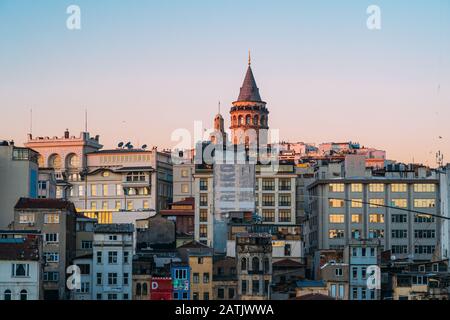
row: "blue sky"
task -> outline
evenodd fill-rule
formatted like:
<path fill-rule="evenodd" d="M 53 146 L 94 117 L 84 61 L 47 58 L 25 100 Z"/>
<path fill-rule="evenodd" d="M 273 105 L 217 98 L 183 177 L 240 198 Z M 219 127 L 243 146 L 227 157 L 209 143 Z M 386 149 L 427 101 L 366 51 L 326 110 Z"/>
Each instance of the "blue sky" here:
<path fill-rule="evenodd" d="M 224 116 L 228 122 L 228 109 L 236 98 L 245 73 L 248 49 L 252 51 L 253 70 L 263 99 L 267 101 L 270 112 L 269 126 L 280 130 L 283 140 L 314 142 L 350 140 L 387 150 L 390 158 L 406 161 L 416 160 L 433 165 L 434 152 L 440 149 L 450 157 L 450 88 L 450 0 L 414 1 L 335 0 L 297 1 L 226 0 L 152 1 L 32 1 L 0 0 L 0 100 L 2 111 L 0 122 L 0 138 L 23 142 L 29 129 L 29 109 L 33 108 L 33 131 L 35 135 L 61 135 L 65 127 L 78 134 L 83 128 L 84 109 L 88 107 L 90 132 L 101 135 L 101 141 L 110 148 L 120 140 L 128 139 L 136 143 L 171 147 L 170 133 L 177 128 L 193 129 L 193 120 L 201 120 L 209 127 L 220 99 Z M 366 28 L 366 9 L 371 3 L 381 7 L 382 30 L 372 32 Z M 72 4 L 80 5 L 82 30 L 71 31 L 66 28 L 66 7 Z"/>

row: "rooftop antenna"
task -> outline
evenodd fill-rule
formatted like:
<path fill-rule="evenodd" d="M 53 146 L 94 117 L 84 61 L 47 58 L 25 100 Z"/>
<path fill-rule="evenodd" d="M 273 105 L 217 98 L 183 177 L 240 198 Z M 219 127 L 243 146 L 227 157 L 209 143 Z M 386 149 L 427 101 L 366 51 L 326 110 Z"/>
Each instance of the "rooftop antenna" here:
<path fill-rule="evenodd" d="M 85 132 L 88 132 L 88 112 L 86 107 L 85 110 Z"/>
<path fill-rule="evenodd" d="M 33 112 L 31 107 L 30 109 L 30 134 L 34 133 L 33 132 Z"/>

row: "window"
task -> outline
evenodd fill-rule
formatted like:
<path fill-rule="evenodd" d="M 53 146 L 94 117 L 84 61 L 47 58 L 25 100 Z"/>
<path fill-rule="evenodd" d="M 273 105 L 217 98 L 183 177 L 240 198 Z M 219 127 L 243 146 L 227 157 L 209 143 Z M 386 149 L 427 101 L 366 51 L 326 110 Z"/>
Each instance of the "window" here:
<path fill-rule="evenodd" d="M 279 222 L 291 222 L 291 211 L 289 210 L 285 210 L 281 209 L 280 211 L 279 209 Z"/>
<path fill-rule="evenodd" d="M 362 199 L 352 199 L 351 203 L 351 207 L 354 208 L 362 208 L 363 206 Z"/>
<path fill-rule="evenodd" d="M 43 280 L 47 282 L 58 282 L 59 280 L 59 272 L 51 271 L 49 272 L 44 272 L 43 276 Z"/>
<path fill-rule="evenodd" d="M 208 195 L 206 194 L 200 194 L 200 206 L 208 206 Z"/>
<path fill-rule="evenodd" d="M 358 224 L 362 222 L 362 215 L 360 214 L 352 214 L 351 219 L 352 217 L 352 223 L 354 223 Z"/>
<path fill-rule="evenodd" d="M 97 185 L 92 185 L 90 186 L 91 188 L 91 196 L 97 196 Z"/>
<path fill-rule="evenodd" d="M 27 300 L 28 300 L 28 295 L 27 290 L 24 289 L 20 291 L 20 300 L 24 301 Z"/>
<path fill-rule="evenodd" d="M 134 206 L 133 204 L 134 204 L 132 200 L 128 200 L 127 203 L 127 210 L 129 211 L 133 210 Z"/>
<path fill-rule="evenodd" d="M 108 208 L 108 201 L 102 201 L 102 208 L 103 210 L 107 210 Z"/>
<path fill-rule="evenodd" d="M 111 264 L 117 264 L 118 260 L 117 259 L 118 254 L 117 251 L 109 251 L 108 254 L 108 263 Z"/>
<path fill-rule="evenodd" d="M 202 222 L 207 222 L 208 220 L 208 210 L 206 209 L 200 209 L 199 221 Z"/>
<path fill-rule="evenodd" d="M 361 235 L 361 230 L 359 229 L 352 229 L 352 239 L 360 239 Z"/>
<path fill-rule="evenodd" d="M 150 208 L 149 205 L 149 201 L 147 200 L 143 200 L 143 209 L 149 209 Z"/>
<path fill-rule="evenodd" d="M 406 223 L 407 221 L 407 215 L 405 214 L 392 214 L 391 221 L 392 219 L 392 223 Z"/>
<path fill-rule="evenodd" d="M 332 284 L 330 288 L 330 296 L 332 297 L 336 297 L 336 284 Z"/>
<path fill-rule="evenodd" d="M 81 244 L 81 248 L 84 249 L 92 249 L 92 241 L 90 241 L 82 240 Z"/>
<path fill-rule="evenodd" d="M 329 192 L 344 192 L 344 184 L 338 183 L 340 184 L 329 184 Z"/>
<path fill-rule="evenodd" d="M 199 279 L 199 273 L 193 273 L 193 283 L 198 284 L 200 282 Z"/>
<path fill-rule="evenodd" d="M 335 275 L 338 277 L 342 277 L 343 275 L 343 269 L 341 268 L 336 268 L 335 271 Z"/>
<path fill-rule="evenodd" d="M 344 206 L 344 200 L 336 199 L 329 199 L 329 207 L 332 208 L 343 208 Z"/>
<path fill-rule="evenodd" d="M 108 300 L 117 300 L 118 296 L 118 295 L 114 293 L 115 294 L 111 293 L 110 293 L 108 295 L 107 294 Z"/>
<path fill-rule="evenodd" d="M 289 179 L 280 179 L 279 182 L 279 190 L 283 191 L 287 191 L 291 190 L 291 180 Z"/>
<path fill-rule="evenodd" d="M 435 237 L 435 230 L 414 230 L 415 238 L 418 238 L 423 239 L 421 238 L 428 239 L 434 239 Z"/>
<path fill-rule="evenodd" d="M 59 235 L 58 233 L 46 233 L 45 236 L 45 242 L 48 243 L 58 243 Z"/>
<path fill-rule="evenodd" d="M 44 223 L 49 224 L 59 224 L 59 215 L 57 214 L 45 214 L 44 219 Z"/>
<path fill-rule="evenodd" d="M 102 251 L 97 251 L 96 255 L 97 257 L 97 264 L 101 264 L 102 262 Z"/>
<path fill-rule="evenodd" d="M 357 279 L 358 277 L 358 268 L 356 267 L 352 267 L 352 277 L 353 279 Z"/>
<path fill-rule="evenodd" d="M 432 271 L 435 272 L 439 272 L 439 264 L 438 263 L 434 263 L 432 266 Z"/>
<path fill-rule="evenodd" d="M 225 297 L 225 292 L 223 288 L 218 288 L 217 295 L 219 299 L 224 299 Z"/>
<path fill-rule="evenodd" d="M 78 291 L 77 292 L 85 293 L 89 293 L 90 291 L 90 287 L 89 282 L 81 282 L 81 288 L 76 290 Z"/>
<path fill-rule="evenodd" d="M 29 277 L 29 264 L 17 263 L 19 264 L 12 264 L 12 277 Z"/>
<path fill-rule="evenodd" d="M 83 275 L 89 275 L 90 273 L 90 265 L 88 264 L 79 264 L 78 266 L 80 269 L 80 273 Z"/>
<path fill-rule="evenodd" d="M 199 237 L 203 238 L 207 238 L 208 234 L 207 225 L 202 224 L 201 226 L 200 224 L 199 231 Z"/>
<path fill-rule="evenodd" d="M 369 207 L 376 208 L 384 205 L 384 199 L 370 199 L 369 202 Z"/>
<path fill-rule="evenodd" d="M 262 199 L 262 205 L 265 206 L 275 206 L 275 196 L 272 194 L 263 194 Z"/>
<path fill-rule="evenodd" d="M 433 245 L 416 245 L 414 249 L 415 253 L 418 254 L 433 254 L 435 250 L 435 246 Z"/>
<path fill-rule="evenodd" d="M 208 273 L 203 273 L 203 283 L 209 283 L 210 278 L 210 274 Z"/>
<path fill-rule="evenodd" d="M 193 292 L 193 300 L 199 300 L 199 293 L 197 292 Z"/>
<path fill-rule="evenodd" d="M 129 262 L 129 253 L 128 251 L 124 251 L 123 254 L 123 262 L 124 264 L 128 264 Z"/>
<path fill-rule="evenodd" d="M 291 206 L 291 195 L 289 194 L 280 194 L 279 197 L 279 206 Z"/>
<path fill-rule="evenodd" d="M 103 196 L 108 196 L 109 194 L 109 187 L 108 185 L 104 185 L 102 186 L 103 190 L 102 189 L 103 193 Z"/>
<path fill-rule="evenodd" d="M 200 190 L 203 191 L 207 191 L 208 189 L 208 180 L 206 179 L 200 179 Z"/>
<path fill-rule="evenodd" d="M 369 184 L 369 191 L 372 192 L 384 192 L 384 184 Z"/>
<path fill-rule="evenodd" d="M 127 174 L 126 181 L 129 182 L 145 182 L 146 180 L 146 176 L 144 172 L 131 172 Z"/>
<path fill-rule="evenodd" d="M 407 238 L 407 230 L 399 229 L 393 229 L 392 232 L 392 238 Z"/>
<path fill-rule="evenodd" d="M 188 177 L 189 174 L 187 169 L 183 169 L 182 171 L 181 169 L 181 176 L 185 178 Z"/>
<path fill-rule="evenodd" d="M 123 285 L 128 285 L 129 283 L 129 273 L 124 273 L 123 276 Z"/>
<path fill-rule="evenodd" d="M 108 285 L 117 285 L 117 273 L 108 273 Z"/>
<path fill-rule="evenodd" d="M 373 239 L 384 238 L 384 230 L 382 229 L 369 229 L 369 239 Z"/>
<path fill-rule="evenodd" d="M 265 191 L 271 191 L 275 190 L 275 180 L 273 179 L 262 179 L 262 190 Z"/>
<path fill-rule="evenodd" d="M 129 300 L 129 295 L 126 293 L 124 293 L 123 296 L 123 300 Z"/>
<path fill-rule="evenodd" d="M 182 184 L 181 187 L 181 192 L 184 193 L 189 193 L 189 185 L 187 184 Z"/>
<path fill-rule="evenodd" d="M 344 286 L 343 284 L 339 284 L 339 298 L 343 299 L 344 297 Z"/>
<path fill-rule="evenodd" d="M 241 290 L 243 295 L 245 295 L 247 292 L 247 280 L 242 280 L 241 283 Z"/>
<path fill-rule="evenodd" d="M 384 214 L 369 214 L 369 222 L 372 223 L 384 223 Z"/>
<path fill-rule="evenodd" d="M 351 192 L 357 193 L 361 193 L 363 190 L 363 185 L 361 184 L 351 184 Z"/>
<path fill-rule="evenodd" d="M 102 273 L 97 273 L 96 276 L 96 284 L 98 285 L 102 285 Z"/>
<path fill-rule="evenodd" d="M 94 201 L 92 201 L 90 205 L 91 209 L 92 210 L 96 210 L 97 208 L 97 203 Z"/>
<path fill-rule="evenodd" d="M 245 271 L 246 269 L 247 271 L 247 260 L 246 258 L 242 258 L 241 261 L 241 270 Z"/>
<path fill-rule="evenodd" d="M 429 192 L 435 192 L 435 185 L 433 184 L 414 184 L 414 192 L 420 193 Z"/>
<path fill-rule="evenodd" d="M 435 199 L 414 199 L 414 207 L 417 208 L 428 208 L 435 207 Z"/>
<path fill-rule="evenodd" d="M 357 257 L 358 253 L 358 252 L 357 248 L 352 248 L 352 255 L 353 257 Z"/>
<path fill-rule="evenodd" d="M 228 288 L 228 299 L 230 300 L 234 298 L 235 296 L 235 292 L 234 288 Z"/>
<path fill-rule="evenodd" d="M 4 300 L 6 301 L 10 301 L 12 298 L 12 294 L 11 290 L 8 289 L 4 291 Z"/>
<path fill-rule="evenodd" d="M 367 269 L 366 267 L 362 267 L 361 269 L 362 279 L 366 279 L 367 275 Z"/>
<path fill-rule="evenodd" d="M 332 229 L 330 229 L 329 232 L 329 239 L 339 239 L 344 238 L 344 230 Z"/>
<path fill-rule="evenodd" d="M 407 254 L 408 252 L 408 246 L 406 245 L 392 245 L 391 250 L 393 255 L 394 254 Z"/>
<path fill-rule="evenodd" d="M 263 208 L 262 213 L 263 222 L 274 222 L 275 220 L 275 211 L 273 210 L 264 209 Z"/>
<path fill-rule="evenodd" d="M 264 272 L 266 273 L 270 273 L 270 263 L 268 258 L 264 258 Z M 285 248 L 285 254 L 286 252 L 286 246 Z M 289 249 L 290 251 L 290 248 Z"/>
<path fill-rule="evenodd" d="M 55 252 L 48 252 L 44 253 L 45 260 L 46 262 L 55 263 L 59 262 L 59 253 Z"/>
<path fill-rule="evenodd" d="M 418 215 L 415 215 L 414 222 L 417 223 L 429 223 L 434 222 L 434 217 L 429 215 L 420 214 L 416 214 Z"/>
<path fill-rule="evenodd" d="M 403 208 L 407 208 L 407 199 L 393 199 L 391 200 L 392 206 Z"/>
<path fill-rule="evenodd" d="M 97 293 L 96 297 L 98 301 L 99 300 L 102 300 L 102 294 L 101 293 Z"/>
<path fill-rule="evenodd" d="M 331 223 L 340 224 L 345 222 L 345 216 L 342 214 L 330 214 L 329 217 L 329 223 Z"/>
<path fill-rule="evenodd" d="M 407 184 L 391 184 L 391 191 L 392 193 L 396 193 L 407 192 Z"/>
<path fill-rule="evenodd" d="M 117 196 L 121 196 L 123 193 L 123 189 L 121 185 L 119 184 L 117 184 L 116 187 L 116 194 Z"/>
<path fill-rule="evenodd" d="M 259 294 L 260 286 L 260 281 L 258 280 L 252 280 L 252 291 L 253 295 L 255 295 Z"/>
<path fill-rule="evenodd" d="M 209 292 L 204 292 L 203 296 L 203 300 L 209 300 Z"/>

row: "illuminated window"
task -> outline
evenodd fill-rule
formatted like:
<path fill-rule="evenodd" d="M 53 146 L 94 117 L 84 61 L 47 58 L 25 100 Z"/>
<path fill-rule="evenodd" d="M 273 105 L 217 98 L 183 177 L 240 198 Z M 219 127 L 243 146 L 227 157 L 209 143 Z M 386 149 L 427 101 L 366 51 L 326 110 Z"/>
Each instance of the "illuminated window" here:
<path fill-rule="evenodd" d="M 344 184 L 329 184 L 329 192 L 344 192 Z"/>
<path fill-rule="evenodd" d="M 91 185 L 91 196 L 97 196 L 97 185 Z"/>
<path fill-rule="evenodd" d="M 369 184 L 369 191 L 372 192 L 384 192 L 384 184 Z"/>
<path fill-rule="evenodd" d="M 392 184 L 391 187 L 391 192 L 396 193 L 403 192 L 407 192 L 407 184 Z"/>
<path fill-rule="evenodd" d="M 200 209 L 200 213 L 199 218 L 200 222 L 207 222 L 208 220 L 208 210 L 206 209 Z"/>
<path fill-rule="evenodd" d="M 182 184 L 181 188 L 181 192 L 184 193 L 189 193 L 189 185 L 187 184 Z"/>
<path fill-rule="evenodd" d="M 369 200 L 370 206 L 371 207 L 375 207 L 373 208 L 379 207 L 384 205 L 384 199 L 371 199 Z"/>
<path fill-rule="evenodd" d="M 370 214 L 369 217 L 369 222 L 372 223 L 384 223 L 384 215 L 382 214 Z"/>
<path fill-rule="evenodd" d="M 208 233 L 207 232 L 207 226 L 206 224 L 202 224 L 201 226 L 200 224 L 199 233 L 199 237 L 202 238 L 207 238 Z"/>
<path fill-rule="evenodd" d="M 103 201 L 102 204 L 102 208 L 103 210 L 107 210 L 108 208 L 108 202 L 107 201 Z"/>
<path fill-rule="evenodd" d="M 116 210 L 120 210 L 121 208 L 121 201 L 120 200 L 116 200 L 115 205 Z"/>
<path fill-rule="evenodd" d="M 97 204 L 94 200 L 92 203 L 91 201 L 91 210 L 96 210 L 97 208 Z"/>
<path fill-rule="evenodd" d="M 117 184 L 116 187 L 116 194 L 117 196 L 121 196 L 123 193 L 123 189 L 121 185 L 119 184 Z"/>
<path fill-rule="evenodd" d="M 206 194 L 200 194 L 200 206 L 207 206 L 208 204 L 208 195 Z"/>
<path fill-rule="evenodd" d="M 358 224 L 362 222 L 362 215 L 360 214 L 352 214 L 351 219 L 352 217 L 352 223 L 354 223 Z"/>
<path fill-rule="evenodd" d="M 147 200 L 143 200 L 143 208 L 145 209 L 149 209 L 149 201 Z"/>
<path fill-rule="evenodd" d="M 414 184 L 414 192 L 422 193 L 425 192 L 435 192 L 435 185 L 433 184 Z"/>
<path fill-rule="evenodd" d="M 187 169 L 183 169 L 182 171 L 181 169 L 181 176 L 184 178 L 188 177 L 189 173 Z"/>
<path fill-rule="evenodd" d="M 329 207 L 332 208 L 343 208 L 344 206 L 344 200 L 334 199 L 329 199 Z"/>
<path fill-rule="evenodd" d="M 127 200 L 127 210 L 131 211 L 134 208 L 133 201 L 129 200 L 128 202 Z"/>
<path fill-rule="evenodd" d="M 407 199 L 393 199 L 391 200 L 392 206 L 403 208 L 407 208 Z"/>
<path fill-rule="evenodd" d="M 279 210 L 279 222 L 291 222 L 291 211 L 289 210 Z"/>
<path fill-rule="evenodd" d="M 265 206 L 275 206 L 275 195 L 271 194 L 263 194 L 262 199 L 262 205 Z"/>
<path fill-rule="evenodd" d="M 414 207 L 419 208 L 430 208 L 435 207 L 435 199 L 414 199 Z"/>
<path fill-rule="evenodd" d="M 369 239 L 373 239 L 384 238 L 384 230 L 380 229 L 369 229 Z"/>
<path fill-rule="evenodd" d="M 290 206 L 291 204 L 291 195 L 289 194 L 280 194 L 279 197 L 279 206 Z"/>
<path fill-rule="evenodd" d="M 275 190 L 275 180 L 273 179 L 263 179 L 262 182 L 262 190 L 267 191 L 271 191 Z"/>
<path fill-rule="evenodd" d="M 343 214 L 330 214 L 329 217 L 329 223 L 344 223 L 345 218 Z"/>
<path fill-rule="evenodd" d="M 352 199 L 351 203 L 351 207 L 354 208 L 362 208 L 363 206 L 362 199 Z"/>
<path fill-rule="evenodd" d="M 359 193 L 363 191 L 363 185 L 361 184 L 351 184 L 351 192 Z"/>
<path fill-rule="evenodd" d="M 59 224 L 60 219 L 58 214 L 45 214 L 44 218 L 44 222 L 47 224 Z"/>
<path fill-rule="evenodd" d="M 270 210 L 264 209 L 266 210 L 262 210 L 263 221 L 266 222 L 274 222 L 275 220 L 275 212 L 274 210 Z"/>
<path fill-rule="evenodd" d="M 329 239 L 339 239 L 344 238 L 344 230 L 332 229 L 330 229 L 329 232 Z"/>
<path fill-rule="evenodd" d="M 103 196 L 108 196 L 108 185 L 103 185 Z"/>

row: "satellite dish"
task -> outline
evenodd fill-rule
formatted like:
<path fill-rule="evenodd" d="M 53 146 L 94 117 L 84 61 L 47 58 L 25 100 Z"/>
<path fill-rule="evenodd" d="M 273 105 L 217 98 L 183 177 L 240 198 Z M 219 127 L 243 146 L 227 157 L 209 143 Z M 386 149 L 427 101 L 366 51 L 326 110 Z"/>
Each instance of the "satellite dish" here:
<path fill-rule="evenodd" d="M 118 145 L 119 148 L 122 148 L 124 144 L 123 142 L 120 142 Z"/>
<path fill-rule="evenodd" d="M 145 143 L 142 147 L 142 149 L 146 149 L 147 147 L 147 145 Z"/>

